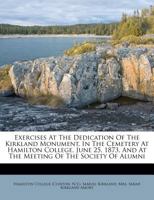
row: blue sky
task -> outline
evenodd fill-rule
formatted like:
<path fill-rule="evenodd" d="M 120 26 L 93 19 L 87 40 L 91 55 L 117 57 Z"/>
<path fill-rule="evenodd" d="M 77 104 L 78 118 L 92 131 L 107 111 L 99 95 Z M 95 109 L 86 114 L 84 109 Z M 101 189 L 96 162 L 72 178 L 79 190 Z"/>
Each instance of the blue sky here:
<path fill-rule="evenodd" d="M 123 12 L 132 13 L 134 9 L 141 9 L 145 7 L 149 7 L 150 5 L 154 5 L 154 0 L 0 0 L 0 23 L 5 23 L 23 25 L 56 25 L 86 23 L 98 23 L 102 22 L 104 23 L 111 22 L 119 20 Z"/>

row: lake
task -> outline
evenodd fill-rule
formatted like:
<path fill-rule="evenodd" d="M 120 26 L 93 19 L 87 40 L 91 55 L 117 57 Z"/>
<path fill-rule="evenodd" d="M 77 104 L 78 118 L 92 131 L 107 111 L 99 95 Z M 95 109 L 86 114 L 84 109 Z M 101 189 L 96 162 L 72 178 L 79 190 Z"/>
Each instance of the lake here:
<path fill-rule="evenodd" d="M 5 64 L 11 64 L 16 61 L 30 60 L 33 59 L 42 57 L 59 56 L 63 54 L 65 50 L 71 47 L 76 43 L 80 43 L 84 41 L 91 41 L 100 40 L 99 38 L 89 37 L 53 37 L 35 38 L 31 37 L 33 38 L 10 38 L 0 39 L 0 66 L 4 65 Z"/>

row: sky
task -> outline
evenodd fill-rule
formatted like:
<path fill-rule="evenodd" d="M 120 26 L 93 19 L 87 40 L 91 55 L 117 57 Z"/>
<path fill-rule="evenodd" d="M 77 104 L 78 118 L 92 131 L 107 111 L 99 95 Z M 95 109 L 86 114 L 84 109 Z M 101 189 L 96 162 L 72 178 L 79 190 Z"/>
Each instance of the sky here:
<path fill-rule="evenodd" d="M 130 14 L 136 9 L 140 9 L 154 5 L 154 0 L 0 0 L 0 23 L 14 24 L 21 25 L 60 25 L 92 23 L 103 23 L 114 22 L 119 21 L 123 12 Z"/>

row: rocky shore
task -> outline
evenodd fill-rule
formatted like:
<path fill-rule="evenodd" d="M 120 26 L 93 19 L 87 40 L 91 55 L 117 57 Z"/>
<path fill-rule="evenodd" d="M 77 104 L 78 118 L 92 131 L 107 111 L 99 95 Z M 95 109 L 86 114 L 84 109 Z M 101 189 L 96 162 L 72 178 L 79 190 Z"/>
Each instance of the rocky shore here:
<path fill-rule="evenodd" d="M 11 96 L 13 86 L 15 97 L 3 97 L 8 96 L 9 91 L 4 90 L 1 86 L 0 93 L 0 105 L 1 112 L 0 121 L 0 130 L 22 130 L 29 131 L 72 130 L 85 131 L 89 130 L 100 131 L 127 131 L 125 130 L 133 131 L 154 130 L 154 124 L 154 52 L 153 48 L 124 47 L 114 48 L 110 46 L 97 46 L 96 51 L 75 56 L 66 56 L 45 58 L 37 59 L 32 61 L 16 62 L 10 67 L 8 75 L 11 81 Z M 35 99 L 35 103 L 41 97 L 46 97 L 47 100 L 54 98 L 61 103 L 57 104 L 50 104 L 50 108 L 45 106 L 28 104 L 25 99 Z M 122 96 L 146 102 L 137 102 L 132 105 L 120 105 L 116 103 L 108 103 L 117 99 Z M 98 103 L 94 108 L 89 105 Z"/>

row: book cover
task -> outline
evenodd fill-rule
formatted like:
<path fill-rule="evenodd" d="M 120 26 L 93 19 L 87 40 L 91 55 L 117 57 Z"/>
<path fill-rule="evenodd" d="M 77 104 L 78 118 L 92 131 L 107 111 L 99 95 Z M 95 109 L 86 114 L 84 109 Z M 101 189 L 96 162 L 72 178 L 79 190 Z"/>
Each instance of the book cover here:
<path fill-rule="evenodd" d="M 125 0 L 118 1 L 112 0 L 86 0 L 82 1 L 66 0 L 56 1 L 50 0 L 4 1 L 0 0 L 0 188 L 1 198 L 6 200 L 15 199 L 58 199 L 109 199 L 132 199 L 149 200 L 153 199 L 154 169 L 154 137 L 153 133 L 154 129 L 154 2 L 140 0 L 132 2 Z"/>

